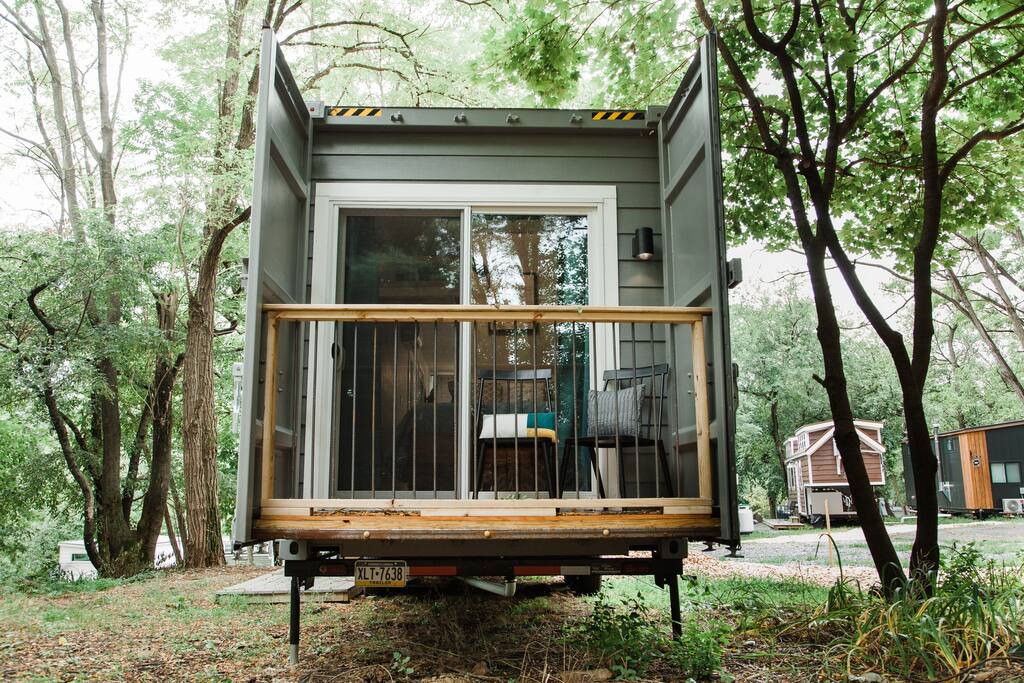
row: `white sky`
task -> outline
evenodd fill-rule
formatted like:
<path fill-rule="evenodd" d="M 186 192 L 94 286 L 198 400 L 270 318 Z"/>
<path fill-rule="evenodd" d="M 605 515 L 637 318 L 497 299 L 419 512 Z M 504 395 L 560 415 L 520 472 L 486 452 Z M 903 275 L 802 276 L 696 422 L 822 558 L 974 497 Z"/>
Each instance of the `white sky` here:
<path fill-rule="evenodd" d="M 796 283 L 798 292 L 808 298 L 812 298 L 811 290 L 803 254 L 791 251 L 775 252 L 768 251 L 761 243 L 752 242 L 729 249 L 729 258 L 741 257 L 743 266 L 743 283 L 730 292 L 731 300 L 748 301 L 758 299 L 765 294 L 783 290 L 790 281 Z M 882 312 L 887 315 L 893 313 L 903 302 L 882 289 L 891 279 L 883 270 L 861 266 L 857 271 L 866 289 L 871 293 Z M 864 318 L 842 277 L 836 269 L 830 269 L 828 277 L 836 307 L 842 317 L 855 321 L 863 322 Z"/>

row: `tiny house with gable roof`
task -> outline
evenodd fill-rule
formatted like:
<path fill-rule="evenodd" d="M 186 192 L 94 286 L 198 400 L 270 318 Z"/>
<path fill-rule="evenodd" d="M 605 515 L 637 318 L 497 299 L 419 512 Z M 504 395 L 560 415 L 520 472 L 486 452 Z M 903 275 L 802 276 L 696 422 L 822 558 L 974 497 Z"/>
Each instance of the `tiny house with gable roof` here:
<path fill-rule="evenodd" d="M 856 513 L 850 495 L 849 485 L 839 452 L 834 443 L 834 424 L 830 421 L 801 426 L 786 443 L 786 479 L 791 512 L 803 519 L 816 519 L 825 515 L 827 505 L 829 516 L 836 518 L 856 518 Z M 854 424 L 861 443 L 861 452 L 872 486 L 879 487 L 885 485 L 885 477 L 881 431 L 884 423 L 855 419 Z"/>

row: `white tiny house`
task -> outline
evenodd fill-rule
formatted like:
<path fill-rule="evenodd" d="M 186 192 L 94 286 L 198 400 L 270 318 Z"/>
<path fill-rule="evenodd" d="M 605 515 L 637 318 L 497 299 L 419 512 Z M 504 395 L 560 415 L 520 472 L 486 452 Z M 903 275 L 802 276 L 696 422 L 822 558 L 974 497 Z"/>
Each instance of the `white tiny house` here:
<path fill-rule="evenodd" d="M 786 443 L 786 477 L 791 513 L 805 519 L 823 518 L 827 509 L 830 516 L 836 518 L 854 518 L 856 514 L 849 492 L 849 485 L 839 452 L 834 443 L 834 424 L 830 421 L 802 426 Z M 855 419 L 854 424 L 861 443 L 861 452 L 872 486 L 883 486 L 885 482 L 883 455 L 885 451 L 881 435 L 883 423 Z"/>
<path fill-rule="evenodd" d="M 80 539 L 76 540 L 72 539 L 59 542 L 59 567 L 62 574 L 70 580 L 77 580 L 85 578 L 94 578 L 98 575 L 96 569 L 92 564 L 85 549 L 84 542 Z M 155 552 L 154 567 L 158 568 L 173 567 L 176 563 L 170 539 L 166 536 L 159 536 L 157 542 Z"/>

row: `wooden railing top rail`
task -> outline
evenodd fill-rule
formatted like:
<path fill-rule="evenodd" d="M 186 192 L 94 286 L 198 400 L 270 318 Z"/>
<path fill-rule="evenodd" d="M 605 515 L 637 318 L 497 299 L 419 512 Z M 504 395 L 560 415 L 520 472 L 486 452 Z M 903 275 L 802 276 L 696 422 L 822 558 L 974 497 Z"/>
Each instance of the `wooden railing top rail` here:
<path fill-rule="evenodd" d="M 263 311 L 279 320 L 314 321 L 422 322 L 564 322 L 587 323 L 671 323 L 691 324 L 702 321 L 704 317 L 712 314 L 712 309 L 703 307 L 579 306 L 504 306 L 482 305 L 359 305 L 337 304 L 264 304 Z"/>

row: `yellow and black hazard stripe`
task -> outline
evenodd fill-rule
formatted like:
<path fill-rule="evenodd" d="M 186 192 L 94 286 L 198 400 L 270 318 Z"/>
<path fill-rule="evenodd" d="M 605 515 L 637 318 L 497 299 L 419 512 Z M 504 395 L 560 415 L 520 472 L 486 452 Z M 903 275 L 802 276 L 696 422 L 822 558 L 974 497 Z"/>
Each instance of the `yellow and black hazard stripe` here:
<path fill-rule="evenodd" d="M 326 111 L 326 116 L 339 117 L 379 117 L 383 114 L 381 108 L 363 107 L 329 107 Z"/>
<path fill-rule="evenodd" d="M 613 111 L 593 111 L 591 118 L 595 121 L 633 121 L 645 119 L 645 112 L 641 110 L 617 110 Z"/>

